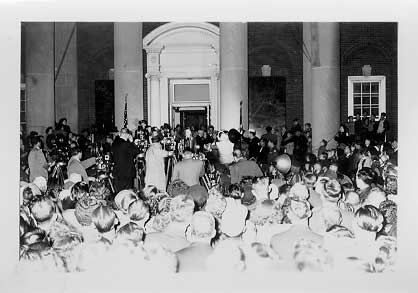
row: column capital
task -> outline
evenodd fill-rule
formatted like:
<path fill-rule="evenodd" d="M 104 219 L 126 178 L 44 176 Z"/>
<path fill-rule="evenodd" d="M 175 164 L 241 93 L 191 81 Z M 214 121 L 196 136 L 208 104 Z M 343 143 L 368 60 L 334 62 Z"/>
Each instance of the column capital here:
<path fill-rule="evenodd" d="M 143 48 L 146 50 L 147 54 L 160 54 L 161 52 L 164 47 L 165 46 L 159 45 L 154 45 L 150 46 Z"/>

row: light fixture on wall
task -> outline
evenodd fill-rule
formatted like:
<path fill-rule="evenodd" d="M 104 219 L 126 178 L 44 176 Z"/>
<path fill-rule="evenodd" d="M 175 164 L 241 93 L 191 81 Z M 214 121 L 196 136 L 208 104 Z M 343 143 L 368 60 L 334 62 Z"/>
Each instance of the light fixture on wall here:
<path fill-rule="evenodd" d="M 363 76 L 371 76 L 372 67 L 369 65 L 364 65 L 362 68 L 362 72 Z"/>
<path fill-rule="evenodd" d="M 267 65 L 263 65 L 261 68 L 261 73 L 263 77 L 270 77 L 271 75 L 271 66 Z"/>

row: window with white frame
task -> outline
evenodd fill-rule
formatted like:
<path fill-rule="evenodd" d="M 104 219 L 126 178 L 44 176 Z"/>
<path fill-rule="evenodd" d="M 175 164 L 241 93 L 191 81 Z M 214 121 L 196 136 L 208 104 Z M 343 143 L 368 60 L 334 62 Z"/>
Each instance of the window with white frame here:
<path fill-rule="evenodd" d="M 367 116 L 374 115 L 378 117 L 382 112 L 386 112 L 386 95 L 385 97 L 386 89 L 385 76 L 348 76 L 348 116 L 355 116 L 359 113 L 362 119 L 365 112 Z"/>

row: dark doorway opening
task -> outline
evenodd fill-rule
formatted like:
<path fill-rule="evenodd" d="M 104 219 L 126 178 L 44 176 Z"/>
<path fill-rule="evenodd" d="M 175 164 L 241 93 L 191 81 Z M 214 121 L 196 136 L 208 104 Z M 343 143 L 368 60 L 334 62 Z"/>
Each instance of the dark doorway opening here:
<path fill-rule="evenodd" d="M 204 110 L 181 110 L 180 113 L 180 120 L 183 128 L 188 127 L 192 127 L 192 126 L 196 129 L 198 129 L 202 127 L 207 127 L 207 111 L 206 109 Z"/>
<path fill-rule="evenodd" d="M 95 94 L 96 116 L 96 123 L 97 129 L 99 133 L 107 133 L 113 131 L 114 125 L 114 80 L 95 80 Z"/>

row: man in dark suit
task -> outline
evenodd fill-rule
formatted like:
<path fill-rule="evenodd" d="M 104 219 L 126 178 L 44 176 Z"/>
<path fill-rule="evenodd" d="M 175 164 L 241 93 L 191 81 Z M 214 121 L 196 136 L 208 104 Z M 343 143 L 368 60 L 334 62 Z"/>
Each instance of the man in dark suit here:
<path fill-rule="evenodd" d="M 192 152 L 190 150 L 186 150 L 183 154 L 183 160 L 175 164 L 173 171 L 172 179 L 173 181 L 179 179 L 186 183 L 189 186 L 200 185 L 199 178 L 204 175 L 204 162 L 201 160 L 194 160 Z"/>
<path fill-rule="evenodd" d="M 260 168 L 255 161 L 249 160 L 247 160 L 244 158 L 240 149 L 235 149 L 233 154 L 235 162 L 235 164 L 233 164 L 229 167 L 231 176 L 231 184 L 233 184 L 240 183 L 241 179 L 248 176 L 251 177 L 259 177 L 263 176 L 263 173 Z"/>
<path fill-rule="evenodd" d="M 242 137 L 243 139 L 246 143 L 248 143 L 249 156 L 250 160 L 252 158 L 257 159 L 260 150 L 260 146 L 259 144 L 260 140 L 256 135 L 256 131 L 253 129 L 249 129 L 249 136 L 247 137 L 245 137 L 243 133 Z"/>
<path fill-rule="evenodd" d="M 120 135 L 115 140 L 112 145 L 112 151 L 114 163 L 113 173 L 114 181 L 116 192 L 126 189 L 133 189 L 133 180 L 136 174 L 134 160 L 140 151 L 133 143 L 133 138 L 129 130 L 124 128 L 120 131 Z"/>

